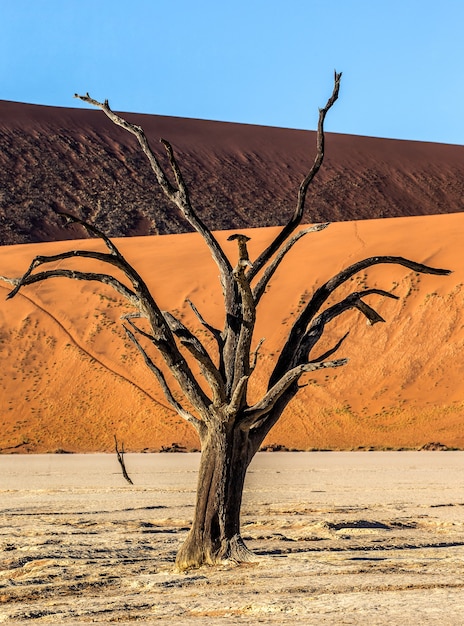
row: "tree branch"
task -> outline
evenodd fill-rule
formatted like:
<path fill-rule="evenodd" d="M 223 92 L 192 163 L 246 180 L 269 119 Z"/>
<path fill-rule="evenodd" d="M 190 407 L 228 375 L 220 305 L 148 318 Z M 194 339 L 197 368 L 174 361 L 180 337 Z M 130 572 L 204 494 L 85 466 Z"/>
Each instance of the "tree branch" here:
<path fill-rule="evenodd" d="M 229 240 L 237 240 L 239 252 L 238 262 L 233 271 L 233 276 L 237 284 L 238 288 L 241 306 L 240 325 L 240 329 L 235 351 L 233 384 L 232 387 L 232 393 L 242 379 L 249 376 L 251 372 L 250 367 L 250 351 L 256 319 L 256 309 L 254 300 L 249 281 L 245 272 L 246 268 L 251 266 L 249 259 L 247 247 L 248 237 L 241 234 L 235 234 L 229 237 Z"/>
<path fill-rule="evenodd" d="M 235 388 L 230 401 L 227 407 L 227 413 L 230 415 L 235 416 L 239 410 L 243 407 L 246 401 L 246 396 L 249 378 L 249 375 L 245 375 L 240 379 Z"/>
<path fill-rule="evenodd" d="M 249 429 L 265 415 L 269 413 L 288 388 L 300 378 L 305 373 L 321 369 L 339 367 L 347 363 L 348 359 L 340 359 L 335 361 L 315 362 L 307 363 L 296 366 L 290 370 L 265 394 L 261 400 L 244 411 L 244 417 L 240 423 L 242 429 Z"/>
<path fill-rule="evenodd" d="M 91 259 L 110 264 L 121 269 L 119 261 L 110 255 L 94 251 L 82 250 L 74 250 L 54 255 L 46 256 L 38 255 L 32 261 L 29 267 L 21 278 L 11 279 L 11 282 L 17 286 L 9 295 L 8 298 L 13 298 L 23 285 L 31 284 L 27 282 L 33 271 L 35 269 L 43 264 L 57 262 L 64 260 L 78 257 Z M 131 292 L 132 295 L 136 297 L 136 293 Z"/>
<path fill-rule="evenodd" d="M 330 358 L 335 352 L 336 353 L 350 333 L 348 331 L 334 346 L 321 355 L 310 361 L 311 362 L 316 362 L 323 361 Z"/>
<path fill-rule="evenodd" d="M 207 322 L 205 320 L 193 302 L 189 299 L 185 300 L 189 305 L 197 318 L 203 327 L 208 330 L 216 341 L 221 359 L 222 359 L 223 355 L 222 353 L 224 342 L 220 331 Z"/>
<path fill-rule="evenodd" d="M 202 372 L 210 387 L 213 394 L 213 403 L 217 406 L 221 405 L 225 400 L 225 391 L 223 381 L 219 372 L 201 341 L 174 316 L 168 312 L 162 312 L 165 318 L 171 331 L 179 340 L 182 345 L 189 351 L 199 364 Z"/>
<path fill-rule="evenodd" d="M 307 360 L 309 354 L 313 348 L 320 339 L 324 332 L 326 324 L 349 309 L 356 308 L 367 318 L 368 323 L 372 325 L 376 323 L 385 321 L 374 309 L 364 302 L 361 298 L 371 295 L 378 295 L 398 300 L 398 296 L 386 291 L 378 289 L 369 289 L 361 292 L 353 292 L 341 301 L 330 307 L 324 311 L 314 319 L 311 325 L 303 337 L 298 348 L 294 352 L 295 363 Z M 342 341 L 346 338 L 346 334 Z"/>
<path fill-rule="evenodd" d="M 212 335 L 220 345 L 221 341 L 221 332 L 217 329 L 205 321 L 203 317 L 193 302 L 189 299 L 185 300 L 189 305 L 199 321 Z"/>
<path fill-rule="evenodd" d="M 235 352 L 240 326 L 236 318 L 238 313 L 236 285 L 232 275 L 232 267 L 227 257 L 215 237 L 199 217 L 192 206 L 187 189 L 170 143 L 162 139 L 163 146 L 166 150 L 172 171 L 178 187 L 174 187 L 168 179 L 155 154 L 152 150 L 142 128 L 128 122 L 112 111 L 107 100 L 102 103 L 95 100 L 87 93 L 84 97 L 75 93 L 75 97 L 100 109 L 107 115 L 109 119 L 135 136 L 148 159 L 152 169 L 161 188 L 167 197 L 177 206 L 181 213 L 198 233 L 202 236 L 219 270 L 225 305 L 225 327 L 222 335 L 224 344 L 224 366 L 227 388 L 231 389 L 233 378 L 233 371 L 226 365 L 230 362 L 230 357 Z"/>
<path fill-rule="evenodd" d="M 346 268 L 333 277 L 323 285 L 317 289 L 310 301 L 300 315 L 298 323 L 307 324 L 317 312 L 322 305 L 335 290 L 357 273 L 375 265 L 382 264 L 393 264 L 400 265 L 419 273 L 437 275 L 451 275 L 451 270 L 435 268 L 398 256 L 374 256 L 361 260 Z"/>
<path fill-rule="evenodd" d="M 249 374 L 244 375 L 238 382 L 234 390 L 230 401 L 227 410 L 230 415 L 235 414 L 246 404 L 246 398 L 248 386 L 248 381 L 256 366 L 259 350 L 265 338 L 262 338 L 255 349 L 252 356 L 249 370 Z"/>
<path fill-rule="evenodd" d="M 250 374 L 254 371 L 256 367 L 260 349 L 265 340 L 265 338 L 261 338 L 251 356 L 250 369 Z"/>
<path fill-rule="evenodd" d="M 93 106 L 102 110 L 113 123 L 121 127 L 135 136 L 148 159 L 152 169 L 157 179 L 158 183 L 167 197 L 174 201 L 174 197 L 177 191 L 170 182 L 153 151 L 151 149 L 144 133 L 143 129 L 139 126 L 130 123 L 111 110 L 107 99 L 102 103 L 90 97 L 88 93 L 85 95 L 80 95 L 76 93 L 74 97 Z"/>
<path fill-rule="evenodd" d="M 143 280 L 136 271 L 125 259 L 104 235 L 103 237 L 113 253 L 107 254 L 90 251 L 70 251 L 49 257 L 36 257 L 22 278 L 11 281 L 16 287 L 6 298 L 13 298 L 23 286 L 32 284 L 52 278 L 61 277 L 78 280 L 91 281 L 97 281 L 110 286 L 123 296 L 145 316 L 149 321 L 154 334 L 152 339 L 166 363 L 173 373 L 186 395 L 198 411 L 205 413 L 211 401 L 201 389 L 182 355 L 179 351 L 169 326 Z M 70 258 L 74 256 L 79 256 L 95 259 L 113 265 L 122 271 L 132 282 L 135 292 L 131 290 L 113 276 L 106 274 L 64 269 L 55 269 L 32 274 L 33 269 L 44 263 Z M 97 229 L 77 218 L 76 221 L 96 233 L 100 233 Z"/>
<path fill-rule="evenodd" d="M 125 466 L 124 455 L 124 443 L 121 444 L 121 450 L 119 450 L 118 443 L 116 435 L 114 435 L 115 445 L 115 450 L 117 457 L 119 463 L 122 471 L 123 476 L 129 484 L 133 485 L 133 481 L 128 474 Z"/>
<path fill-rule="evenodd" d="M 93 225 L 71 214 L 64 212 L 57 212 L 57 215 L 64 218 L 67 225 L 72 224 L 78 224 L 82 226 L 89 232 L 93 234 L 97 237 L 103 240 L 105 244 L 110 251 L 112 255 L 120 259 L 125 263 L 127 262 L 116 246 L 107 235 Z"/>
<path fill-rule="evenodd" d="M 197 308 L 191 300 L 187 299 L 186 301 L 190 306 L 192 310 L 203 327 L 207 329 L 211 334 L 215 340 L 217 345 L 218 352 L 219 358 L 219 364 L 218 369 L 221 375 L 221 376 L 225 376 L 224 353 L 224 339 L 220 331 L 205 321 L 203 317 Z"/>
<path fill-rule="evenodd" d="M 163 373 L 154 363 L 135 336 L 125 325 L 123 327 L 126 333 L 129 338 L 134 344 L 142 356 L 147 366 L 157 379 L 167 400 L 175 410 L 180 417 L 192 424 L 200 435 L 204 432 L 205 426 L 204 422 L 200 420 L 184 409 L 180 403 L 175 398 L 168 385 Z M 140 332 L 134 325 L 132 325 L 134 329 Z"/>
<path fill-rule="evenodd" d="M 13 298 L 19 291 L 22 287 L 52 278 L 62 277 L 75 280 L 96 281 L 110 286 L 123 296 L 134 306 L 140 308 L 140 300 L 136 294 L 129 289 L 122 283 L 112 276 L 107 274 L 87 272 L 83 272 L 75 270 L 56 269 L 41 272 L 16 279 L 9 279 L 6 281 L 16 285 L 15 289 L 7 295 L 7 299 Z"/>
<path fill-rule="evenodd" d="M 139 319 L 143 316 L 138 312 L 136 313 L 130 313 L 122 315 L 119 319 L 126 321 L 133 329 L 135 331 L 150 341 L 156 346 L 156 339 L 154 336 L 139 328 L 133 323 L 132 319 Z"/>
<path fill-rule="evenodd" d="M 325 143 L 324 128 L 325 117 L 338 98 L 342 73 L 334 72 L 334 85 L 332 93 L 325 106 L 319 110 L 319 115 L 316 146 L 316 156 L 313 165 L 300 185 L 298 195 L 297 204 L 293 215 L 287 224 L 268 247 L 259 255 L 248 275 L 250 281 L 266 264 L 284 242 L 294 231 L 302 221 L 307 191 L 310 184 L 318 172 L 323 163 Z"/>
<path fill-rule="evenodd" d="M 152 321 L 157 326 L 162 328 L 165 323 L 160 310 L 141 276 L 122 254 L 114 243 L 101 231 L 93 225 L 70 214 L 66 213 L 60 213 L 66 220 L 67 224 L 76 223 L 81 225 L 89 232 L 102 239 L 110 251 L 111 255 L 98 253 L 94 258 L 110 264 L 116 267 L 126 275 L 140 299 L 141 304 Z M 92 253 L 87 251 L 86 255 L 90 256 Z M 72 251 L 71 255 L 75 254 Z"/>
<path fill-rule="evenodd" d="M 174 201 L 186 219 L 193 227 L 204 239 L 221 273 L 221 281 L 224 290 L 230 289 L 231 272 L 232 268 L 228 259 L 218 242 L 207 226 L 203 222 L 197 214 L 191 203 L 187 187 L 186 186 L 179 166 L 176 159 L 171 144 L 162 138 L 161 141 L 165 148 L 176 180 L 179 186 L 178 193 L 175 197 Z"/>
<path fill-rule="evenodd" d="M 135 136 L 147 158 L 162 190 L 171 201 L 177 205 L 181 212 L 194 229 L 202 235 L 210 250 L 214 259 L 219 267 L 224 288 L 226 288 L 227 278 L 230 274 L 232 269 L 226 256 L 216 239 L 195 212 L 190 201 L 189 195 L 171 145 L 168 141 L 160 139 L 166 150 L 178 187 L 177 189 L 171 184 L 150 145 L 143 130 L 140 126 L 130 123 L 112 111 L 107 100 L 102 103 L 92 99 L 88 93 L 84 96 L 75 93 L 75 97 L 102 110 L 112 122 L 128 131 Z"/>
<path fill-rule="evenodd" d="M 158 350 L 164 359 L 168 367 L 176 379 L 185 395 L 200 414 L 205 415 L 209 406 L 212 402 L 203 391 L 185 360 L 175 346 L 173 351 L 168 343 L 167 347 L 165 341 L 141 329 L 133 323 L 132 319 L 139 316 L 129 314 L 121 317 L 132 327 L 133 331 L 149 340 Z M 137 340 L 137 346 L 144 357 L 146 364 L 154 371 L 146 359 L 151 361 L 139 342 Z M 126 333 L 131 332 L 124 325 L 123 327 Z"/>
<path fill-rule="evenodd" d="M 253 295 L 255 303 L 255 306 L 257 306 L 270 280 L 286 255 L 298 240 L 307 234 L 313 232 L 318 232 L 328 227 L 330 223 L 324 223 L 318 224 L 305 229 L 301 230 L 290 238 L 285 245 L 279 251 L 279 252 L 272 262 L 267 267 L 262 277 L 253 289 Z"/>
<path fill-rule="evenodd" d="M 169 331 L 161 312 L 145 283 L 139 274 L 120 252 L 114 243 L 103 233 L 92 225 L 67 213 L 61 213 L 68 223 L 78 223 L 92 233 L 102 239 L 110 251 L 110 254 L 86 250 L 74 250 L 50 256 L 38 256 L 34 258 L 25 274 L 16 283 L 16 288 L 9 297 L 13 297 L 22 286 L 36 281 L 29 278 L 33 270 L 45 263 L 56 262 L 76 257 L 80 257 L 92 259 L 109 264 L 121 271 L 130 281 L 135 292 L 133 295 L 122 283 L 113 278 L 112 280 L 121 285 L 125 292 L 119 291 L 150 319 L 154 328 L 158 328 L 162 335 L 166 335 L 169 341 Z M 52 276 L 43 276 L 43 279 Z M 137 302 L 133 296 L 138 297 Z M 173 346 L 175 341 L 171 338 Z"/>
<path fill-rule="evenodd" d="M 402 257 L 394 256 L 374 256 L 357 262 L 341 271 L 316 290 L 309 302 L 301 312 L 291 329 L 271 377 L 271 384 L 278 380 L 288 368 L 288 364 L 293 362 L 294 355 L 307 328 L 322 306 L 336 289 L 346 282 L 355 274 L 370 267 L 380 264 L 394 264 L 402 266 L 419 273 L 437 275 L 449 275 L 452 271 L 445 269 L 433 268 Z"/>

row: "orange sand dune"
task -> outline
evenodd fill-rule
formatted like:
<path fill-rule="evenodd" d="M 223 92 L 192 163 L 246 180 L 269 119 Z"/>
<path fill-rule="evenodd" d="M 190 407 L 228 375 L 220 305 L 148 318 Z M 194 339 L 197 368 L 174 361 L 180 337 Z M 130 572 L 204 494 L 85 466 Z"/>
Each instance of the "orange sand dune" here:
<path fill-rule="evenodd" d="M 308 235 L 294 247 L 277 273 L 259 312 L 255 341 L 266 337 L 250 394 L 256 399 L 265 388 L 266 376 L 293 319 L 317 286 L 344 267 L 364 257 L 387 254 L 405 256 L 424 263 L 454 270 L 450 277 L 420 275 L 398 266 L 379 266 L 354 278 L 348 287 L 353 290 L 369 285 L 389 290 L 401 297 L 399 301 L 371 296 L 369 301 L 388 322 L 369 327 L 357 311 L 348 313 L 328 327 L 327 346 L 334 344 L 349 328 L 350 334 L 337 355 L 351 359 L 344 368 L 307 375 L 306 384 L 269 436 L 267 442 L 297 448 L 418 447 L 435 440 L 450 446 L 464 447 L 464 353 L 462 233 L 464 229 L 464 212 L 455 214 L 335 223 L 324 231 Z M 119 295 L 99 285 L 56 278 L 24 289 L 14 300 L 5 301 L 10 286 L 0 281 L 0 353 L 1 363 L 0 448 L 5 449 L 26 442 L 15 451 L 111 451 L 115 433 L 128 450 L 159 449 L 174 442 L 192 449 L 199 446 L 192 429 L 173 414 L 153 378 L 124 335 L 118 319 L 122 312 Z M 180 234 L 116 240 L 119 246 L 149 284 L 161 308 L 171 310 L 189 324 L 197 325 L 185 299 L 190 298 L 210 324 L 222 325 L 221 295 L 215 266 L 198 234 Z M 0 249 L 0 274 L 17 277 L 27 268 L 33 256 L 77 248 L 103 249 L 100 240 L 6 246 Z M 274 228 L 248 230 L 252 259 L 278 231 Z M 237 252 L 234 242 L 227 242 L 228 230 L 216 234 L 233 261 Z M 210 345 L 205 331 L 198 329 L 200 338 Z"/>

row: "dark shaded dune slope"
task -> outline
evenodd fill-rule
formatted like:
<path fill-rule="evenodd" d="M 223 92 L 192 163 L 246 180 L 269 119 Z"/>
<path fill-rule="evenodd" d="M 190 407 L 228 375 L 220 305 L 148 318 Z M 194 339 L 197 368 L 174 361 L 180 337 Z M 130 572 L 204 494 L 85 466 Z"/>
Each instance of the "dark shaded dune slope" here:
<path fill-rule="evenodd" d="M 55 211 L 65 210 L 95 222 L 112 237 L 186 232 L 189 228 L 156 187 L 153 175 L 134 137 L 113 125 L 101 111 L 47 107 L 0 101 L 0 244 L 48 241 L 86 236 L 82 229 L 65 229 Z M 262 227 L 280 224 L 292 213 L 299 183 L 313 160 L 315 145 L 315 132 L 147 115 L 126 114 L 128 119 L 143 126 L 152 144 L 156 147 L 161 136 L 173 144 L 190 187 L 193 201 L 201 217 L 215 230 L 250 227 Z M 333 134 L 327 134 L 326 161 L 309 194 L 305 222 L 334 221 L 458 212 L 464 209 L 464 147 Z M 163 148 L 159 144 L 159 153 L 164 162 Z"/>

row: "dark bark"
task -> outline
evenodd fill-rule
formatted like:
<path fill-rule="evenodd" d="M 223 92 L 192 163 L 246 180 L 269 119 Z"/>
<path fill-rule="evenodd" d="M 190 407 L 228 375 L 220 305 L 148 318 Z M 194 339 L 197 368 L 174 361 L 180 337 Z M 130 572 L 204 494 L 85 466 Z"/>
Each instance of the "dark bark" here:
<path fill-rule="evenodd" d="M 304 212 L 307 191 L 310 185 L 322 166 L 325 154 L 325 141 L 324 124 L 327 113 L 335 103 L 338 98 L 342 73 L 334 72 L 334 86 L 333 91 L 325 106 L 319 110 L 319 117 L 318 121 L 316 153 L 313 165 L 301 183 L 299 188 L 296 207 L 293 215 L 289 221 L 284 227 L 271 244 L 262 252 L 254 263 L 249 277 L 254 277 L 265 267 L 272 257 L 287 240 L 301 223 Z"/>
<path fill-rule="evenodd" d="M 218 428 L 209 430 L 203 439 L 194 518 L 192 526 L 184 543 L 178 552 L 176 563 L 178 569 L 183 570 L 203 564 L 214 565 L 225 561 L 234 562 L 252 561 L 255 557 L 245 546 L 240 534 L 240 517 L 243 489 L 247 468 L 256 451 L 249 439 L 249 434 L 235 424 L 226 424 L 218 420 Z"/>
<path fill-rule="evenodd" d="M 114 435 L 115 445 L 115 450 L 119 464 L 120 464 L 121 469 L 124 479 L 132 486 L 133 482 L 128 473 L 125 465 L 124 454 L 124 443 L 121 444 L 121 449 L 119 449 L 118 443 L 116 435 Z"/>

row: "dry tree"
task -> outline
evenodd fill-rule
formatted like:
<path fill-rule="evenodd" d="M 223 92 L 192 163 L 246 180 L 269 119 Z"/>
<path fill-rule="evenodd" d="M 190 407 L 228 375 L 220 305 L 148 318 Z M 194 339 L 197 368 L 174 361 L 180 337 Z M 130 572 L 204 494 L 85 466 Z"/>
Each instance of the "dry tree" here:
<path fill-rule="evenodd" d="M 98 102 L 86 94 L 77 98 L 102 110 L 111 121 L 134 135 L 147 158 L 161 189 L 189 223 L 203 238 L 219 271 L 224 303 L 224 327 L 216 328 L 207 322 L 194 303 L 189 303 L 199 322 L 213 338 L 215 347 L 214 357 L 199 338 L 171 313 L 162 310 L 141 276 L 109 238 L 95 226 L 69 214 L 62 214 L 67 222 L 78 224 L 103 241 L 108 251 L 73 250 L 50 256 L 37 256 L 21 278 L 8 280 L 15 285 L 7 298 L 12 298 L 22 289 L 37 282 L 62 277 L 75 280 L 92 281 L 108 285 L 124 297 L 135 311 L 122 316 L 125 331 L 158 381 L 167 399 L 178 415 L 196 429 L 201 443 L 201 454 L 195 512 L 191 529 L 177 556 L 177 568 L 183 569 L 230 560 L 240 562 L 255 558 L 243 542 L 240 533 L 240 514 L 244 481 L 248 466 L 269 432 L 300 388 L 299 381 L 305 374 L 326 368 L 338 368 L 348 361 L 344 358 L 332 358 L 346 339 L 346 334 L 322 354 L 316 350 L 327 324 L 350 309 L 357 309 L 371 325 L 384 320 L 365 299 L 371 296 L 398 299 L 393 293 L 375 288 L 352 292 L 330 305 L 328 300 L 356 274 L 378 264 L 395 264 L 423 274 L 447 275 L 449 270 L 433 268 L 398 256 L 375 256 L 357 262 L 341 271 L 315 290 L 294 321 L 259 400 L 249 404 L 247 390 L 256 365 L 261 342 L 254 337 L 257 308 L 274 274 L 292 247 L 305 236 L 325 229 L 329 224 L 318 224 L 300 229 L 304 213 L 307 190 L 322 165 L 324 157 L 324 122 L 327 114 L 338 98 L 341 74 L 335 72 L 333 91 L 325 106 L 319 110 L 316 155 L 313 163 L 299 187 L 295 210 L 273 241 L 254 260 L 250 260 L 247 247 L 248 237 L 241 234 L 232 235 L 238 246 L 238 261 L 232 263 L 191 202 L 189 191 L 172 147 L 168 141 L 161 139 L 170 167 L 169 176 L 140 126 L 128 122 L 110 108 L 108 101 Z M 99 273 L 60 268 L 42 269 L 45 265 L 78 257 L 99 261 L 108 271 Z M 179 389 L 173 390 L 165 371 L 170 372 Z M 154 353 L 161 357 L 162 367 L 155 363 Z M 202 386 L 196 372 L 200 372 L 207 384 Z M 115 271 L 122 272 L 123 279 L 116 278 Z M 179 401 L 179 390 L 185 400 Z"/>

